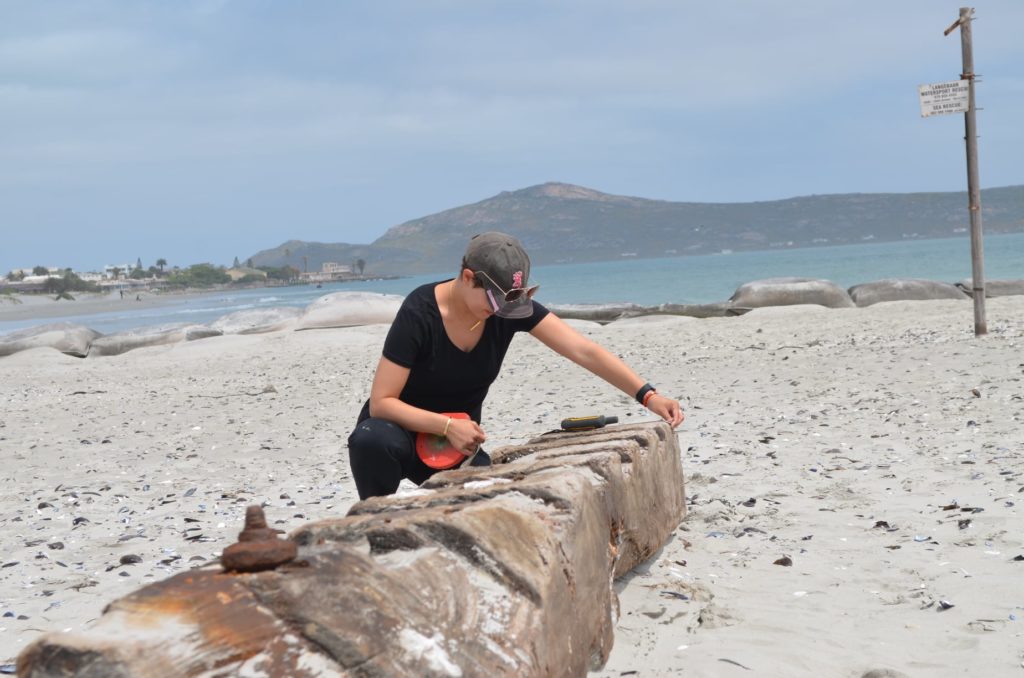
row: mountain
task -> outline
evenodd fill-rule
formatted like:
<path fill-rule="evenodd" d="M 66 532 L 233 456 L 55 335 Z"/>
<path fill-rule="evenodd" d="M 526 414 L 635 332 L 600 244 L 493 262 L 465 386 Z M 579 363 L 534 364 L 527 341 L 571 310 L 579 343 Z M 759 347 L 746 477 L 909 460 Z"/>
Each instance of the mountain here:
<path fill-rule="evenodd" d="M 251 256 L 255 265 L 288 266 L 315 271 L 325 262 L 349 263 L 363 258 L 368 274 L 411 274 L 454 271 L 470 236 L 495 229 L 513 234 L 523 242 L 535 264 L 616 260 L 626 257 L 644 258 L 714 253 L 724 250 L 758 250 L 908 239 L 950 237 L 965 233 L 969 226 L 966 192 L 895 194 L 891 193 L 819 195 L 749 203 L 705 203 L 673 202 L 606 194 L 591 189 L 562 183 L 548 183 L 510 192 L 394 226 L 369 245 L 315 243 L 293 240 Z M 1024 232 L 1024 185 L 982 190 L 983 221 L 985 233 Z"/>

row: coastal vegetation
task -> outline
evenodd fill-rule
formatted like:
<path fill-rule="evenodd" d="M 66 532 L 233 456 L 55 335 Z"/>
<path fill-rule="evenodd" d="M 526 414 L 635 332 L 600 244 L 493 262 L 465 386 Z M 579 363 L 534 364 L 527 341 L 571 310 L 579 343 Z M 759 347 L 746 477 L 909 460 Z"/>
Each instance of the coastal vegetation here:
<path fill-rule="evenodd" d="M 299 271 L 291 266 L 273 267 L 269 266 L 254 268 L 252 272 L 233 280 L 225 268 L 208 263 L 193 264 L 187 268 L 174 270 L 166 279 L 165 285 L 177 288 L 207 288 L 226 285 L 247 286 L 256 284 L 275 283 L 285 283 L 294 280 L 299 277 Z"/>
<path fill-rule="evenodd" d="M 280 281 L 288 281 L 297 278 L 300 273 L 296 268 L 289 266 L 276 267 L 270 266 L 261 266 L 255 268 L 267 274 L 267 280 Z"/>
<path fill-rule="evenodd" d="M 44 291 L 48 294 L 54 294 L 57 299 L 64 299 L 73 300 L 74 298 L 71 292 L 96 292 L 100 291 L 100 287 L 95 283 L 84 281 L 70 269 L 65 269 L 61 276 L 52 276 L 48 277 L 44 284 Z"/>
<path fill-rule="evenodd" d="M 107 266 L 104 274 L 91 273 L 84 279 L 69 268 L 59 269 L 35 266 L 31 269 L 15 269 L 0 278 L 0 294 L 4 294 L 4 299 L 16 300 L 17 293 L 54 295 L 58 299 L 74 299 L 73 292 L 102 292 L 106 290 L 121 290 L 123 296 L 126 287 L 156 291 L 163 289 L 208 289 L 231 286 L 244 287 L 296 283 L 302 277 L 298 269 L 289 265 L 252 267 L 250 258 L 246 267 L 235 266 L 230 268 L 209 263 L 194 264 L 187 267 L 168 269 L 167 259 L 158 258 L 155 265 L 144 268 L 140 259 L 132 266 Z"/>
<path fill-rule="evenodd" d="M 193 264 L 187 268 L 173 272 L 167 279 L 167 284 L 176 287 L 209 287 L 217 285 L 231 283 L 231 278 L 223 269 L 208 263 Z"/>

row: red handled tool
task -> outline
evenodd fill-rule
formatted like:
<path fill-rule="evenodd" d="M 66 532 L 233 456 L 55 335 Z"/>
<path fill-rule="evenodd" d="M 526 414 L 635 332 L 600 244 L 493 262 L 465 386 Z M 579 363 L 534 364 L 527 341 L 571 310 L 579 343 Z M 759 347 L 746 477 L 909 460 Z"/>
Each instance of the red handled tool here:
<path fill-rule="evenodd" d="M 453 446 L 446 436 L 431 433 L 419 432 L 416 437 L 416 451 L 421 460 L 429 467 L 435 469 L 449 469 L 455 467 L 466 459 L 467 455 Z M 470 416 L 466 413 L 441 413 L 446 417 L 469 420 Z"/>

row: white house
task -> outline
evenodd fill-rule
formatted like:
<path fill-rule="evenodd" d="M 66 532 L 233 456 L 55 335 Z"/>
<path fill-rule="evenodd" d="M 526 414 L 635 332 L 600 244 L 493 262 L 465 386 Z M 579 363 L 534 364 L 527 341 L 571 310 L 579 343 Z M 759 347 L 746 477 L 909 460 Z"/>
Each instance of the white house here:
<path fill-rule="evenodd" d="M 104 266 L 104 273 L 107 278 L 114 278 L 114 274 L 113 272 L 115 268 L 120 269 L 120 276 L 125 277 L 130 274 L 133 269 L 134 271 L 134 265 L 130 264 L 122 264 L 120 265 L 108 265 Z"/>

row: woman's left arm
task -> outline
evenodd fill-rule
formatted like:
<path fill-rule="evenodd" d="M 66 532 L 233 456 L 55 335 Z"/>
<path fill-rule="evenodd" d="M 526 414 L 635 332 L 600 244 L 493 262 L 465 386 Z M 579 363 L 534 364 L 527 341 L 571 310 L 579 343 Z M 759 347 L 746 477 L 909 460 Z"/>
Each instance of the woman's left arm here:
<path fill-rule="evenodd" d="M 632 397 L 644 386 L 645 382 L 620 359 L 603 347 L 577 332 L 554 314 L 550 313 L 533 328 L 530 333 L 554 351 L 580 365 Z M 676 428 L 685 418 L 678 402 L 656 392 L 647 402 L 647 408 Z"/>

